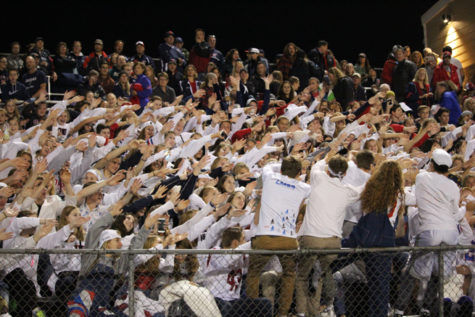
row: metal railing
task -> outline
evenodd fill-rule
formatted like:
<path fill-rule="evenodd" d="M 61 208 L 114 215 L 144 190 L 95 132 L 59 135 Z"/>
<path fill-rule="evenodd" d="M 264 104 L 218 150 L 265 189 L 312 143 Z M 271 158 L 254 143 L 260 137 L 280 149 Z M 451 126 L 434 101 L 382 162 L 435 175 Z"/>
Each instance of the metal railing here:
<path fill-rule="evenodd" d="M 136 310 L 143 306 L 139 301 L 139 308 L 136 303 L 137 279 L 137 270 L 143 264 L 136 262 L 136 256 L 143 255 L 159 256 L 166 259 L 168 255 L 175 256 L 186 256 L 209 259 L 213 256 L 219 257 L 222 261 L 236 255 L 257 256 L 291 256 L 297 264 L 297 272 L 299 261 L 312 255 L 321 257 L 335 255 L 342 259 L 354 258 L 348 263 L 362 262 L 368 255 L 381 256 L 408 254 L 413 258 L 432 253 L 437 258 L 438 270 L 434 276 L 438 278 L 437 291 L 437 304 L 438 316 L 444 316 L 444 301 L 445 295 L 453 295 L 455 301 L 455 295 L 460 293 L 460 289 L 444 290 L 444 285 L 450 282 L 444 274 L 444 267 L 448 262 L 444 260 L 447 254 L 452 254 L 456 251 L 463 253 L 473 251 L 474 245 L 463 246 L 459 245 L 453 246 L 442 245 L 429 247 L 402 247 L 378 248 L 332 249 L 322 249 L 276 250 L 244 250 L 228 249 L 210 250 L 188 249 L 142 250 L 116 250 L 64 249 L 0 249 L 0 254 L 5 260 L 9 257 L 17 259 L 24 257 L 45 255 L 52 256 L 58 255 L 81 256 L 91 256 L 96 259 L 106 255 L 112 255 L 116 258 L 122 258 L 127 261 L 126 272 L 126 280 L 128 299 L 127 311 L 128 316 L 135 316 Z M 351 297 L 364 297 L 369 295 L 360 290 L 357 296 Z M 368 303 L 378 301 L 378 298 L 367 298 Z M 405 265 L 410 267 L 414 263 L 409 260 Z M 345 292 L 357 292 L 357 288 L 351 289 Z M 160 273 L 154 273 L 156 278 Z M 203 266 L 206 261 L 200 263 Z M 11 263 L 12 267 L 17 263 Z M 334 271 L 339 269 L 333 267 Z M 227 265 L 223 263 L 223 268 Z M 228 286 L 223 285 L 223 289 Z"/>

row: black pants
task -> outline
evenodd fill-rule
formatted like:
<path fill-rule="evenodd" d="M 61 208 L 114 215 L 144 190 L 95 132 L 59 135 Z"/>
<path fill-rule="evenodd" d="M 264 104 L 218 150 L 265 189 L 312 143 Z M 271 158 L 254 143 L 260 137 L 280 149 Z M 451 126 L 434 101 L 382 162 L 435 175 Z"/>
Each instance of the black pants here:
<path fill-rule="evenodd" d="M 17 268 L 5 276 L 4 281 L 7 285 L 9 290 L 10 302 L 15 301 L 16 303 L 16 310 L 9 313 L 14 317 L 18 316 L 19 317 L 31 316 L 33 310 L 37 305 L 36 289 L 34 283 L 30 280 L 28 278 L 21 268 Z"/>
<path fill-rule="evenodd" d="M 67 301 L 76 287 L 79 271 L 66 271 L 58 274 L 58 279 L 55 286 L 55 293 L 57 297 L 60 302 L 66 305 Z"/>

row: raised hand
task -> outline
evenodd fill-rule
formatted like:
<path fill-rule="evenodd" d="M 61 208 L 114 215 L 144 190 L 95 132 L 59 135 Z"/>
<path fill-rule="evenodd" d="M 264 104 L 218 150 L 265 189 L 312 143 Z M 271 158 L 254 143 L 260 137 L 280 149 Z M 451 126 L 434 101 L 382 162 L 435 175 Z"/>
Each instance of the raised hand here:
<path fill-rule="evenodd" d="M 234 209 L 230 211 L 229 212 L 227 215 L 228 219 L 229 219 L 233 217 L 240 217 L 244 215 L 248 211 L 244 210 Z"/>
<path fill-rule="evenodd" d="M 84 217 L 80 216 L 82 217 L 74 217 L 72 221 L 68 224 L 72 227 L 75 228 L 77 228 L 88 222 L 91 218 L 89 217 Z"/>
<path fill-rule="evenodd" d="M 188 200 L 179 199 L 177 204 L 176 205 L 176 209 L 180 211 L 185 209 L 189 206 L 190 202 L 189 198 Z"/>
<path fill-rule="evenodd" d="M 14 207 L 7 207 L 3 212 L 3 214 L 7 217 L 14 217 L 18 216 L 18 215 L 20 211 L 18 208 Z"/>
<path fill-rule="evenodd" d="M 218 218 L 225 215 L 229 210 L 231 208 L 231 204 L 229 203 L 227 203 L 222 206 L 216 209 L 215 216 L 217 218 Z"/>
<path fill-rule="evenodd" d="M 142 185 L 142 181 L 138 178 L 136 178 L 133 182 L 130 188 L 130 192 L 134 194 L 135 196 L 139 196 L 138 194 L 138 190 L 140 189 Z"/>
<path fill-rule="evenodd" d="M 160 185 L 157 190 L 153 196 L 153 199 L 160 199 L 165 197 L 166 196 L 165 193 L 168 189 L 168 187 L 166 186 Z"/>
<path fill-rule="evenodd" d="M 144 223 L 144 227 L 147 229 L 149 229 L 153 227 L 157 222 L 161 215 L 158 213 L 153 216 L 151 216 L 152 214 L 150 213 L 147 217 Z"/>
<path fill-rule="evenodd" d="M 10 161 L 10 165 L 16 169 L 20 169 L 25 170 L 28 168 L 30 164 L 29 163 L 25 158 L 21 157 L 17 157 L 11 160 Z"/>
<path fill-rule="evenodd" d="M 33 239 L 37 242 L 42 238 L 49 234 L 55 225 L 54 223 L 47 223 L 43 225 L 42 225 L 38 231 L 34 234 Z"/>
<path fill-rule="evenodd" d="M 174 186 L 170 191 L 169 201 L 173 203 L 175 206 L 177 205 L 179 201 L 180 193 L 179 187 L 175 186 Z"/>
<path fill-rule="evenodd" d="M 71 178 L 71 173 L 69 169 L 68 168 L 64 168 L 62 169 L 61 169 L 59 174 L 61 182 L 65 184 L 70 184 Z"/>
<path fill-rule="evenodd" d="M 126 175 L 126 171 L 124 170 L 119 170 L 117 173 L 108 179 L 106 181 L 108 186 L 115 186 L 121 182 L 125 177 Z"/>

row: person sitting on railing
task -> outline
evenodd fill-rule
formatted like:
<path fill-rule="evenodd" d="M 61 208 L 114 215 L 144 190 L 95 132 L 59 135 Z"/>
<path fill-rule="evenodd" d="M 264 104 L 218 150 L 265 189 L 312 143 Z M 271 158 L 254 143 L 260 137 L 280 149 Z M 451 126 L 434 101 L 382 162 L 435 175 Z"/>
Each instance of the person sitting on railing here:
<path fill-rule="evenodd" d="M 38 69 L 38 60 L 32 55 L 28 55 L 25 60 L 26 72 L 22 75 L 21 80 L 26 87 L 27 92 L 31 98 L 38 98 L 42 93 L 46 92 L 46 88 L 47 82 L 46 74 L 42 70 Z"/>
<path fill-rule="evenodd" d="M 6 84 L 0 86 L 1 94 L 1 98 L 3 102 L 5 102 L 10 99 L 14 99 L 26 101 L 31 97 L 25 86 L 22 82 L 18 81 L 19 75 L 18 70 L 14 69 L 10 69 L 8 72 L 8 80 Z"/>
<path fill-rule="evenodd" d="M 452 165 L 452 158 L 445 150 L 438 148 L 432 152 L 430 170 L 426 172 L 420 172 L 416 178 L 415 189 L 416 201 L 418 206 L 416 240 L 416 246 L 431 246 L 443 244 L 456 245 L 459 236 L 458 224 L 468 210 L 468 206 L 459 208 L 460 193 L 456 184 L 447 177 L 449 169 Z M 423 255 L 415 255 L 413 261 L 409 262 L 405 278 L 396 307 L 396 316 L 402 316 L 407 305 L 414 286 L 417 279 L 428 284 L 422 303 L 421 316 L 429 316 L 431 311 L 437 310 L 434 300 L 436 299 L 440 281 L 436 254 L 431 252 Z M 443 256 L 444 266 L 443 277 L 449 278 L 455 271 L 455 259 L 454 252 L 446 252 Z M 470 205 L 470 210 L 475 206 Z M 438 197 L 437 201 L 432 197 Z"/>

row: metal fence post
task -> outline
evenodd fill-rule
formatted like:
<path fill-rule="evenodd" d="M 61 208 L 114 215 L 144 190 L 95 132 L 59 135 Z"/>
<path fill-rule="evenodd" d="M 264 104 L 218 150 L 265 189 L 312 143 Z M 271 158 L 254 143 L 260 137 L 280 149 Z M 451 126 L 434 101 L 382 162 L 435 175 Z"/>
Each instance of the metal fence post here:
<path fill-rule="evenodd" d="M 439 317 L 444 317 L 444 265 L 443 252 L 441 248 L 438 252 L 438 257 L 439 277 L 439 285 L 438 283 L 439 291 L 438 289 L 439 297 Z"/>
<path fill-rule="evenodd" d="M 127 314 L 131 317 L 135 317 L 135 291 L 134 293 L 135 286 L 134 275 L 135 269 L 134 256 L 133 252 L 128 255 L 128 285 L 129 301 L 128 305 L 129 310 L 129 314 Z"/>

